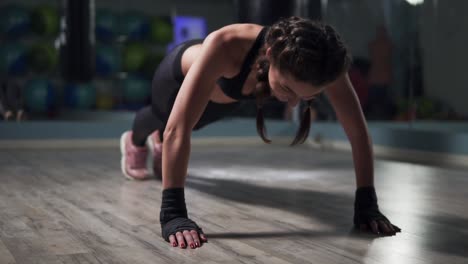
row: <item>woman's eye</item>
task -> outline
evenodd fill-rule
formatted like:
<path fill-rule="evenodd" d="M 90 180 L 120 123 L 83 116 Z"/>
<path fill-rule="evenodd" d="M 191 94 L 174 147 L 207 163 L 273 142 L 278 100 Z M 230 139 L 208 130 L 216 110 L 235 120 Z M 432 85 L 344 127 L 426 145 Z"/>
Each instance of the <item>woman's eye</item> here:
<path fill-rule="evenodd" d="M 289 89 L 281 85 L 279 86 L 281 87 L 283 91 L 288 92 L 288 93 L 291 92 Z"/>

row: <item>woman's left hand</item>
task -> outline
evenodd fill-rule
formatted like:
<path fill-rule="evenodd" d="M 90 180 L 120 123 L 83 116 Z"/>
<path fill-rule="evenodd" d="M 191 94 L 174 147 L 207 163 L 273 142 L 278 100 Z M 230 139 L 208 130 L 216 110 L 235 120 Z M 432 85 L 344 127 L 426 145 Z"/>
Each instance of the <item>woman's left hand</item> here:
<path fill-rule="evenodd" d="M 354 222 L 355 227 L 362 231 L 370 231 L 373 233 L 380 235 L 394 235 L 398 232 L 401 232 L 401 229 L 397 226 L 393 225 L 379 210 L 377 205 L 375 208 L 359 209 L 358 211 L 355 207 Z"/>
<path fill-rule="evenodd" d="M 354 227 L 362 231 L 369 231 L 379 235 L 394 235 L 398 232 L 401 232 L 401 229 L 390 222 L 387 217 L 382 214 L 379 210 L 377 202 L 377 197 L 373 186 L 366 187 L 361 187 L 356 190 L 355 204 L 354 213 Z"/>

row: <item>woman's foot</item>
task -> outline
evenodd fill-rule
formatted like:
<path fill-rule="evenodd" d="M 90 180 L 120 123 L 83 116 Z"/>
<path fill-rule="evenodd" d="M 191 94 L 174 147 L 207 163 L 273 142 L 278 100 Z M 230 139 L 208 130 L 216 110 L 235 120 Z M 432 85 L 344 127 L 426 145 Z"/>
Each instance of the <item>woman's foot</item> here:
<path fill-rule="evenodd" d="M 146 165 L 147 157 L 148 150 L 146 146 L 141 147 L 135 146 L 132 142 L 132 131 L 127 131 L 122 134 L 120 142 L 121 156 L 122 154 L 121 163 L 121 168 L 124 175 L 127 179 L 136 180 L 146 180 L 149 176 L 148 170 Z"/>
<path fill-rule="evenodd" d="M 147 142 L 148 147 L 151 152 L 153 159 L 153 173 L 156 179 L 162 179 L 162 142 L 160 138 L 159 132 L 160 131 L 156 130 L 148 137 Z"/>
<path fill-rule="evenodd" d="M 19 122 L 23 121 L 27 118 L 26 117 L 24 110 L 21 109 L 17 111 L 16 116 L 16 121 Z"/>
<path fill-rule="evenodd" d="M 9 121 L 14 120 L 14 115 L 12 111 L 7 110 L 4 114 L 4 119 L 5 121 Z"/>

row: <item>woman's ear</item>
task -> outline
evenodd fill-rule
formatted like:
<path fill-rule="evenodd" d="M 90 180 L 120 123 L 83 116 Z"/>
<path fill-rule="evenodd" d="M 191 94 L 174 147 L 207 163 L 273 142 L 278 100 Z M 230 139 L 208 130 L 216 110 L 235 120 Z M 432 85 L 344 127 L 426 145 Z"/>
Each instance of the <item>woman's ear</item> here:
<path fill-rule="evenodd" d="M 271 47 L 268 47 L 265 54 L 268 60 L 271 61 Z"/>

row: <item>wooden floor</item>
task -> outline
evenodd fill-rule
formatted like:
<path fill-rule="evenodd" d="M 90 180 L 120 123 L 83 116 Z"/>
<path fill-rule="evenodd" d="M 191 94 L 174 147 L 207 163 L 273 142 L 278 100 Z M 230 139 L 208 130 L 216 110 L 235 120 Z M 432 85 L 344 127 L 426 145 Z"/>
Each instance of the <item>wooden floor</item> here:
<path fill-rule="evenodd" d="M 380 238 L 355 233 L 351 230 L 354 186 L 354 174 L 350 155 L 346 153 L 331 153 L 302 148 L 289 148 L 280 146 L 230 147 L 193 147 L 186 198 L 190 216 L 206 231 L 209 242 L 197 250 L 172 248 L 160 236 L 159 213 L 161 186 L 159 181 L 134 182 L 125 180 L 121 175 L 119 165 L 120 154 L 117 149 L 41 150 L 0 150 L 0 263 L 126 263 L 321 263 L 393 263 L 404 264 L 451 263 L 468 263 L 468 175 L 467 171 L 384 161 L 376 162 L 376 184 L 382 211 L 404 231 L 393 237 Z"/>

